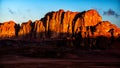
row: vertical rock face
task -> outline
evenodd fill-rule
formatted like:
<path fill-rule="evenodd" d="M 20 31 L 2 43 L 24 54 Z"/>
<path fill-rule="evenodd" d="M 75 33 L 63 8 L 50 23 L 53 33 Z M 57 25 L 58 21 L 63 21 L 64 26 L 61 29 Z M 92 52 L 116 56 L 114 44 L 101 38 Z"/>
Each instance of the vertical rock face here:
<path fill-rule="evenodd" d="M 84 17 L 84 22 L 85 26 L 94 26 L 98 23 L 102 21 L 102 17 L 100 16 L 96 10 L 92 9 L 90 10 L 89 10 L 84 14 L 83 19 Z"/>
<path fill-rule="evenodd" d="M 23 37 L 25 37 L 30 38 L 31 36 L 32 31 L 31 33 L 32 29 L 32 21 L 30 19 L 28 22 L 24 23 L 22 23 L 20 29 L 18 33 L 18 36 Z"/>
<path fill-rule="evenodd" d="M 75 27 L 74 28 L 74 33 L 79 33 L 80 32 L 82 36 L 82 38 L 83 38 L 87 37 L 87 33 L 88 34 L 91 36 L 92 31 L 90 30 L 95 27 L 94 26 L 98 23 L 102 21 L 102 17 L 100 16 L 96 10 L 90 9 L 92 10 L 85 11 L 78 14 L 76 16 L 73 22 L 76 24 L 71 26 Z"/>
<path fill-rule="evenodd" d="M 51 38 L 59 37 L 59 36 L 67 34 L 67 33 L 72 34 L 72 30 L 73 26 L 72 27 L 73 21 L 73 20 L 75 16 L 78 12 L 69 12 L 71 11 L 64 12 L 64 10 L 60 10 L 56 12 L 51 12 L 46 15 L 45 18 L 47 18 L 45 24 L 46 22 L 46 31 L 48 31 L 48 35 L 49 34 Z"/>
<path fill-rule="evenodd" d="M 16 31 L 15 26 L 16 28 L 16 23 L 13 21 L 8 21 L 10 22 L 5 22 L 0 24 L 0 37 L 5 38 L 9 38 L 17 36 L 16 35 Z"/>
<path fill-rule="evenodd" d="M 45 15 L 45 17 L 40 20 L 35 20 L 37 21 L 33 22 L 30 20 L 27 22 L 21 24 L 21 26 L 19 26 L 12 21 L 7 22 L 0 24 L 0 37 L 13 37 L 17 36 L 25 39 L 36 39 L 51 38 L 55 38 L 59 39 L 64 38 L 71 38 L 75 37 L 80 36 L 83 38 L 88 37 L 96 37 L 101 36 L 112 37 L 110 36 L 118 37 L 120 34 L 120 29 L 116 26 L 107 21 L 102 21 L 102 18 L 96 10 L 92 9 L 87 11 L 79 12 L 65 11 L 61 9 L 60 10 L 55 12 L 55 11 L 50 12 Z"/>
<path fill-rule="evenodd" d="M 38 20 L 36 20 L 34 24 L 33 32 L 34 34 L 33 33 L 34 38 L 39 38 L 37 39 L 41 38 L 44 38 L 45 36 L 45 27 L 43 26 L 43 22 Z"/>
<path fill-rule="evenodd" d="M 84 33 L 88 30 L 86 28 L 88 27 L 89 29 L 89 26 L 94 26 L 98 23 L 102 21 L 102 19 L 100 15 L 99 15 L 97 11 L 92 9 L 92 10 L 85 11 L 80 13 L 81 12 L 72 12 L 70 11 L 64 12 L 64 10 L 60 10 L 56 12 L 48 12 L 50 13 L 46 14 L 45 19 L 46 17 L 46 21 L 45 23 L 47 24 L 46 29 L 46 31 L 50 32 L 48 34 L 52 37 L 56 37 L 57 35 L 57 37 L 61 36 L 62 33 L 62 37 L 70 37 L 74 34 L 77 33 L 82 32 L 82 36 L 84 37 Z"/>

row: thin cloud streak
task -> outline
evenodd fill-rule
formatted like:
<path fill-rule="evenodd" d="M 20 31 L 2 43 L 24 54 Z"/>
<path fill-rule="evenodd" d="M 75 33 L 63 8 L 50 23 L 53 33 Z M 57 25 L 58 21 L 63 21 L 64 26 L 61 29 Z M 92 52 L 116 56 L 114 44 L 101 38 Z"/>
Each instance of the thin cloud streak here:
<path fill-rule="evenodd" d="M 8 12 L 13 15 L 15 13 L 12 9 L 8 8 Z"/>

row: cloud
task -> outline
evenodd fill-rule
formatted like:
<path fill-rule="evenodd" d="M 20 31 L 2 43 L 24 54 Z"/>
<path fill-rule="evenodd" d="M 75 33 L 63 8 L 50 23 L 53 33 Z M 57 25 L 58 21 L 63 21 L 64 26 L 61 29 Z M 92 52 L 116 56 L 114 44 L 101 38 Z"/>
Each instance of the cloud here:
<path fill-rule="evenodd" d="M 120 17 L 120 15 L 113 10 L 111 9 L 107 10 L 109 11 L 103 11 L 103 15 L 111 16 L 115 16 L 116 18 Z"/>
<path fill-rule="evenodd" d="M 10 14 L 14 14 L 14 11 L 13 10 L 8 8 L 8 10 Z"/>

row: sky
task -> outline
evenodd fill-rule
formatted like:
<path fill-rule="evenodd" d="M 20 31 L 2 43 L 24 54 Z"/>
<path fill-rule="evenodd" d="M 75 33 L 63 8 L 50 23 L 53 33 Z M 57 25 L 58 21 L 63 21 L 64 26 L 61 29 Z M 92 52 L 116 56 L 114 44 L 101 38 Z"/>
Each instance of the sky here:
<path fill-rule="evenodd" d="M 97 10 L 102 17 L 102 19 L 106 21 L 107 20 L 114 24 L 115 24 L 120 27 L 120 0 L 0 0 L 0 23 L 2 23 L 6 21 L 14 20 L 17 23 L 21 24 L 23 22 L 27 22 L 29 20 L 36 21 L 34 20 L 39 20 L 44 17 L 44 16 L 47 12 L 54 11 L 58 11 L 60 9 L 64 9 L 66 11 L 68 10 L 78 12 L 86 11 L 92 9 L 93 9 Z"/>

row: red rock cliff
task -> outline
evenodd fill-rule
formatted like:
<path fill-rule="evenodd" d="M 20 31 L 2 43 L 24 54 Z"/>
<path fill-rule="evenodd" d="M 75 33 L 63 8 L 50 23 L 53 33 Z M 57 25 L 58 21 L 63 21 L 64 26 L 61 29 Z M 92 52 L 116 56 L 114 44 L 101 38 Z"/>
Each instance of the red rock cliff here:
<path fill-rule="evenodd" d="M 34 22 L 33 23 L 30 19 L 28 22 L 24 23 L 23 22 L 17 32 L 16 29 L 18 28 L 14 26 L 17 25 L 13 22 L 12 21 L 3 23 L 0 26 L 0 37 L 12 37 L 17 35 L 15 34 L 19 34 L 16 36 L 20 37 L 25 38 L 33 38 L 37 39 L 46 38 L 70 38 L 75 37 L 75 36 L 80 34 L 83 37 L 81 38 L 89 37 L 93 37 L 102 36 L 111 37 L 112 34 L 114 37 L 118 37 L 120 34 L 120 30 L 116 25 L 112 24 L 108 21 L 102 21 L 102 18 L 96 10 L 92 9 L 87 11 L 79 12 L 65 11 L 61 9 L 61 10 L 55 12 L 55 11 L 47 13 L 44 18 L 40 19 L 42 20 L 37 20 Z"/>
<path fill-rule="evenodd" d="M 0 38 L 4 38 L 15 37 L 16 35 L 16 31 L 15 26 L 16 28 L 16 23 L 13 21 L 8 21 L 10 22 L 5 22 L 0 24 Z"/>

